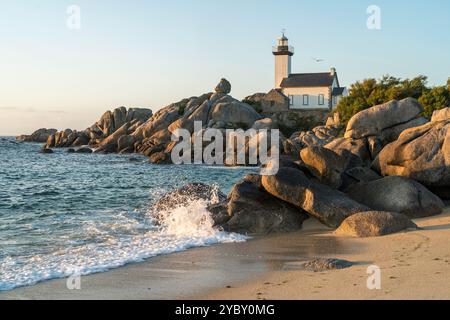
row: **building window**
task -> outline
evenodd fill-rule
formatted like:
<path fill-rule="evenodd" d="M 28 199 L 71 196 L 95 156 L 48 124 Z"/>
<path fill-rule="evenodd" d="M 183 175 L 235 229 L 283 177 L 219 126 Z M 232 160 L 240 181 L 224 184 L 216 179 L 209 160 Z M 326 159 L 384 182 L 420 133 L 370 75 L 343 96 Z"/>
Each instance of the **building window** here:
<path fill-rule="evenodd" d="M 319 94 L 318 99 L 318 103 L 319 105 L 323 105 L 325 104 L 324 101 L 324 96 L 323 94 Z"/>
<path fill-rule="evenodd" d="M 294 105 L 294 96 L 293 95 L 289 95 L 289 105 L 292 106 Z"/>
<path fill-rule="evenodd" d="M 303 95 L 303 105 L 307 106 L 308 104 L 309 106 L 309 95 Z"/>

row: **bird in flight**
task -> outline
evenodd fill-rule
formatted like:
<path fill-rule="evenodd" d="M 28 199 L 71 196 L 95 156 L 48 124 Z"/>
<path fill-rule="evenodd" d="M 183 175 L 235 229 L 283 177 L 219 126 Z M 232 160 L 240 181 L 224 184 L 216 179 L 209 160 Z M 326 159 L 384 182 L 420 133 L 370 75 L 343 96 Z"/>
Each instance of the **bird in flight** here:
<path fill-rule="evenodd" d="M 325 61 L 326 60 L 322 59 L 311 57 L 314 61 L 318 63 L 321 62 Z"/>

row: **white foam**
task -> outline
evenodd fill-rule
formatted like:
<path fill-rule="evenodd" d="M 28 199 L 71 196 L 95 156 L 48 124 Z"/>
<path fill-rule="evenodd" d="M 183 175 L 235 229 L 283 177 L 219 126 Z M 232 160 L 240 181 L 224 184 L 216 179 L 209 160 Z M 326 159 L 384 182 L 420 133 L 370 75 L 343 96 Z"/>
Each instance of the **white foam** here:
<path fill-rule="evenodd" d="M 65 248 L 55 252 L 25 257 L 6 257 L 0 261 L 0 290 L 9 290 L 22 286 L 32 285 L 45 280 L 67 277 L 74 274 L 86 275 L 105 271 L 135 262 L 141 262 L 148 258 L 159 255 L 182 251 L 195 247 L 207 246 L 221 243 L 240 242 L 247 240 L 245 236 L 226 232 L 213 228 L 213 221 L 209 213 L 206 209 L 208 202 L 200 200 L 187 203 L 182 207 L 174 208 L 159 215 L 163 217 L 158 227 L 149 219 L 147 223 L 138 222 L 133 219 L 128 219 L 122 215 L 118 216 L 117 220 L 108 222 L 102 221 L 91 221 L 83 227 L 87 236 L 95 240 L 83 245 Z M 134 231 L 124 236 L 122 228 Z M 217 201 L 213 198 L 210 202 Z"/>

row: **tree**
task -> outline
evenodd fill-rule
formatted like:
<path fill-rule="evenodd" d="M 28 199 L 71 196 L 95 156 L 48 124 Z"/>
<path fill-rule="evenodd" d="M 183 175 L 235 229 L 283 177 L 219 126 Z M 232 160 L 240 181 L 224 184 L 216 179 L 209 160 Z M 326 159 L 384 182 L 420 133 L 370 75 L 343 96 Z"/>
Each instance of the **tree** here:
<path fill-rule="evenodd" d="M 445 86 L 435 87 L 425 93 L 419 98 L 419 102 L 423 105 L 424 109 L 425 109 L 424 116 L 430 118 L 435 110 L 440 110 L 447 107 L 450 107 L 450 94 L 449 85 Z"/>

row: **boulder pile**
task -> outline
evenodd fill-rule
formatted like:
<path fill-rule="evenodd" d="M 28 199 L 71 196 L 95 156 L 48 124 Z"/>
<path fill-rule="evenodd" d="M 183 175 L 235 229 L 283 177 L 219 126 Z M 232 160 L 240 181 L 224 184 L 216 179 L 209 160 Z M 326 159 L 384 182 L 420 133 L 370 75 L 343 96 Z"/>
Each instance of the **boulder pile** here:
<path fill-rule="evenodd" d="M 299 230 L 306 218 L 316 219 L 340 235 L 355 237 L 369 237 L 382 236 L 397 232 L 418 229 L 411 219 L 433 216 L 442 213 L 445 200 L 450 199 L 450 120 L 448 111 L 444 110 L 435 113 L 431 122 L 420 116 L 423 109 L 416 100 L 410 98 L 400 101 L 394 101 L 362 111 L 350 120 L 343 137 L 339 138 L 339 129 L 334 121 L 328 120 L 328 126 L 319 127 L 308 133 L 296 134 L 288 140 L 292 152 L 280 158 L 278 172 L 273 175 L 258 176 L 252 175 L 235 185 L 228 198 L 210 210 L 216 214 L 220 212 L 221 222 L 217 224 L 226 230 L 252 234 L 264 234 Z M 265 119 L 255 121 L 254 126 L 270 126 L 274 123 Z"/>

